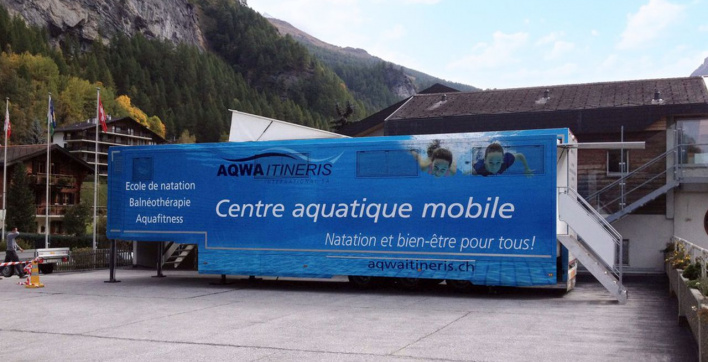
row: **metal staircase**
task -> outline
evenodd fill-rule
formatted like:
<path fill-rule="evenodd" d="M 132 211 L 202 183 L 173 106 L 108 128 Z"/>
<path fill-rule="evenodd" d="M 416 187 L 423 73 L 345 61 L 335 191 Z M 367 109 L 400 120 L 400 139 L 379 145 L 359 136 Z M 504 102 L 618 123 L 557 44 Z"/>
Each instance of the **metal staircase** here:
<path fill-rule="evenodd" d="M 570 229 L 558 233 L 557 238 L 610 293 L 622 304 L 627 302 L 627 291 L 622 283 L 622 239 L 618 232 L 575 191 L 569 188 L 559 188 L 558 201 L 558 213 L 560 220 L 566 223 Z"/>
<path fill-rule="evenodd" d="M 193 244 L 184 244 L 169 242 L 165 251 L 163 255 L 163 265 L 173 265 L 174 268 L 177 268 L 184 260 L 197 246 Z"/>
<path fill-rule="evenodd" d="M 616 221 L 629 214 L 681 184 L 676 171 L 675 163 L 679 146 L 667 151 L 629 173 L 625 173 L 622 177 L 587 197 L 588 202 L 601 214 L 606 215 L 606 219 L 609 223 Z M 673 166 L 666 167 L 669 157 L 673 158 L 670 162 Z"/>

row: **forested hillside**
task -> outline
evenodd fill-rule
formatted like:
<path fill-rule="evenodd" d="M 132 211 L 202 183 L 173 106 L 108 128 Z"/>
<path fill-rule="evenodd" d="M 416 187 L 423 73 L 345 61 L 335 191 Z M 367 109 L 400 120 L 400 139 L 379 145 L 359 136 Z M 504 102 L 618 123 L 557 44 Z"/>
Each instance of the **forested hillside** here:
<path fill-rule="evenodd" d="M 52 94 L 59 126 L 80 122 L 95 116 L 96 87 L 100 87 L 104 108 L 113 117 L 131 116 L 169 140 L 196 137 L 196 142 L 211 142 L 225 139 L 230 125 L 229 108 L 328 130 L 332 121 L 340 118 L 339 112 L 350 104 L 352 113 L 347 120 L 355 121 L 400 100 L 416 89 L 405 83 L 410 77 L 402 68 L 385 62 L 355 63 L 307 48 L 287 35 L 283 36 L 264 18 L 244 4 L 234 0 L 191 0 L 191 5 L 196 7 L 205 45 L 204 50 L 200 47 L 147 38 L 139 33 L 130 37 L 118 33 L 104 42 L 87 40 L 77 30 L 62 32 L 54 26 L 50 34 L 45 27 L 28 26 L 22 19 L 10 16 L 4 7 L 0 7 L 0 96 L 11 98 L 10 114 L 13 126 L 13 143 L 41 142 L 41 128 L 46 125 L 47 97 Z M 391 88 L 397 81 L 406 90 L 398 93 Z"/>
<path fill-rule="evenodd" d="M 319 60 L 342 78 L 356 98 L 364 103 L 369 114 L 373 113 L 414 94 L 437 83 L 442 84 L 461 91 L 475 91 L 480 90 L 471 86 L 448 81 L 428 75 L 424 73 L 393 64 L 371 55 L 364 49 L 345 48 L 326 43 L 296 28 L 287 22 L 273 18 L 266 18 L 270 23 L 277 28 L 281 35 L 290 36 L 303 45 Z"/>
<path fill-rule="evenodd" d="M 10 17 L 5 9 L 0 9 L 0 44 L 3 50 L 0 82 L 3 86 L 1 95 L 10 98 L 12 104 L 10 112 L 13 125 L 14 142 L 27 139 L 32 124 L 46 122 L 47 96 L 52 93 L 59 125 L 77 123 L 95 115 L 95 88 L 100 85 L 105 110 L 114 117 L 132 114 L 114 100 L 120 95 L 149 116 L 156 131 L 163 123 L 167 139 L 178 138 L 185 130 L 195 135 L 198 142 L 217 141 L 227 133 L 230 119 L 228 108 L 327 129 L 330 120 L 337 118 L 334 104 L 350 102 L 357 105 L 341 79 L 311 56 L 302 46 L 287 38 L 280 37 L 269 24 L 249 8 L 229 0 L 198 1 L 203 7 L 205 21 L 214 27 L 207 29 L 206 35 L 214 52 L 200 52 L 196 47 L 146 39 L 139 35 L 133 37 L 117 36 L 105 46 L 96 41 L 87 51 L 77 38 L 66 37 L 59 50 L 49 47 L 47 30 L 26 26 L 21 19 Z M 364 116 L 364 106 L 354 107 L 359 111 L 354 117 Z"/>

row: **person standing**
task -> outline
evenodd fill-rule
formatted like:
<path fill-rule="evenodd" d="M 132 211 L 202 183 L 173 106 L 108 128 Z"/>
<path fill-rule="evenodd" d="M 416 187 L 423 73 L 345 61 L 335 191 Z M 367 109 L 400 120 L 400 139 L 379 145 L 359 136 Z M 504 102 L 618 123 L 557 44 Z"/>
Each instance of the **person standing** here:
<path fill-rule="evenodd" d="M 7 235 L 7 245 L 5 258 L 4 262 L 20 262 L 19 257 L 16 251 L 18 248 L 21 252 L 25 251 L 16 243 L 16 239 L 19 233 L 16 227 L 11 230 Z M 21 266 L 18 264 L 14 266 L 17 273 L 20 278 L 24 278 L 25 275 Z"/>

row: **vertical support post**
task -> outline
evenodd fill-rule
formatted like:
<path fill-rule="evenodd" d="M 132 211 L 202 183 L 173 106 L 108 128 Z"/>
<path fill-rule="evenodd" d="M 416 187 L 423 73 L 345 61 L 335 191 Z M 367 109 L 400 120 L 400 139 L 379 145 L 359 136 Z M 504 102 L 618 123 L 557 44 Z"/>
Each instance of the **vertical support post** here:
<path fill-rule="evenodd" d="M 6 193 L 7 185 L 7 155 L 8 137 L 9 117 L 9 97 L 6 97 L 6 115 L 4 129 L 4 147 L 3 170 L 3 183 L 2 206 L 2 233 L 1 240 L 5 242 L 6 220 L 6 199 L 7 191 Z"/>
<path fill-rule="evenodd" d="M 96 238 L 97 230 L 97 207 L 98 189 L 100 185 L 98 168 L 99 169 L 98 157 L 99 147 L 99 131 L 98 127 L 99 119 L 100 88 L 97 87 L 96 119 L 95 126 L 95 143 L 94 166 L 94 182 L 93 205 L 93 233 L 92 245 L 94 252 L 97 248 L 97 242 Z"/>
<path fill-rule="evenodd" d="M 620 183 L 621 193 L 620 208 L 622 211 L 625 207 L 626 203 L 625 186 L 626 166 L 624 152 L 624 128 L 625 127 L 621 126 L 621 137 L 620 160 L 620 167 L 621 179 Z"/>
<path fill-rule="evenodd" d="M 121 281 L 117 280 L 116 281 L 115 275 L 116 261 L 116 257 L 117 251 L 115 238 L 110 241 L 110 248 L 109 271 L 109 280 L 103 282 L 110 283 L 117 283 Z"/>
<path fill-rule="evenodd" d="M 154 277 L 165 277 L 165 276 L 162 272 L 163 257 L 164 251 L 164 242 L 160 241 L 158 244 L 157 266 L 157 275 L 153 276 Z"/>
<path fill-rule="evenodd" d="M 47 144 L 46 167 L 46 178 L 45 201 L 45 243 L 44 247 L 49 249 L 49 244 L 50 224 L 49 220 L 50 198 L 50 187 L 49 187 L 51 176 L 50 150 L 52 126 L 53 118 L 54 118 L 52 101 L 51 97 L 51 93 L 49 93 L 48 109 L 47 132 Z"/>

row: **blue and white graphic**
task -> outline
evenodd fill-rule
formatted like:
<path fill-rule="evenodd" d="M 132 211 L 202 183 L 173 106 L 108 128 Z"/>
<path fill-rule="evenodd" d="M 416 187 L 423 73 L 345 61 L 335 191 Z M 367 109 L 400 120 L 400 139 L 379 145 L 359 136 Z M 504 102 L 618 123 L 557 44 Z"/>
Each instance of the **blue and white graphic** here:
<path fill-rule="evenodd" d="M 555 285 L 557 277 L 556 204 L 556 144 L 561 130 L 506 132 L 398 137 L 129 147 L 115 147 L 110 149 L 109 178 L 109 237 L 115 239 L 193 243 L 199 246 L 200 273 L 301 276 L 361 275 L 469 280 L 477 284 L 500 285 Z"/>

